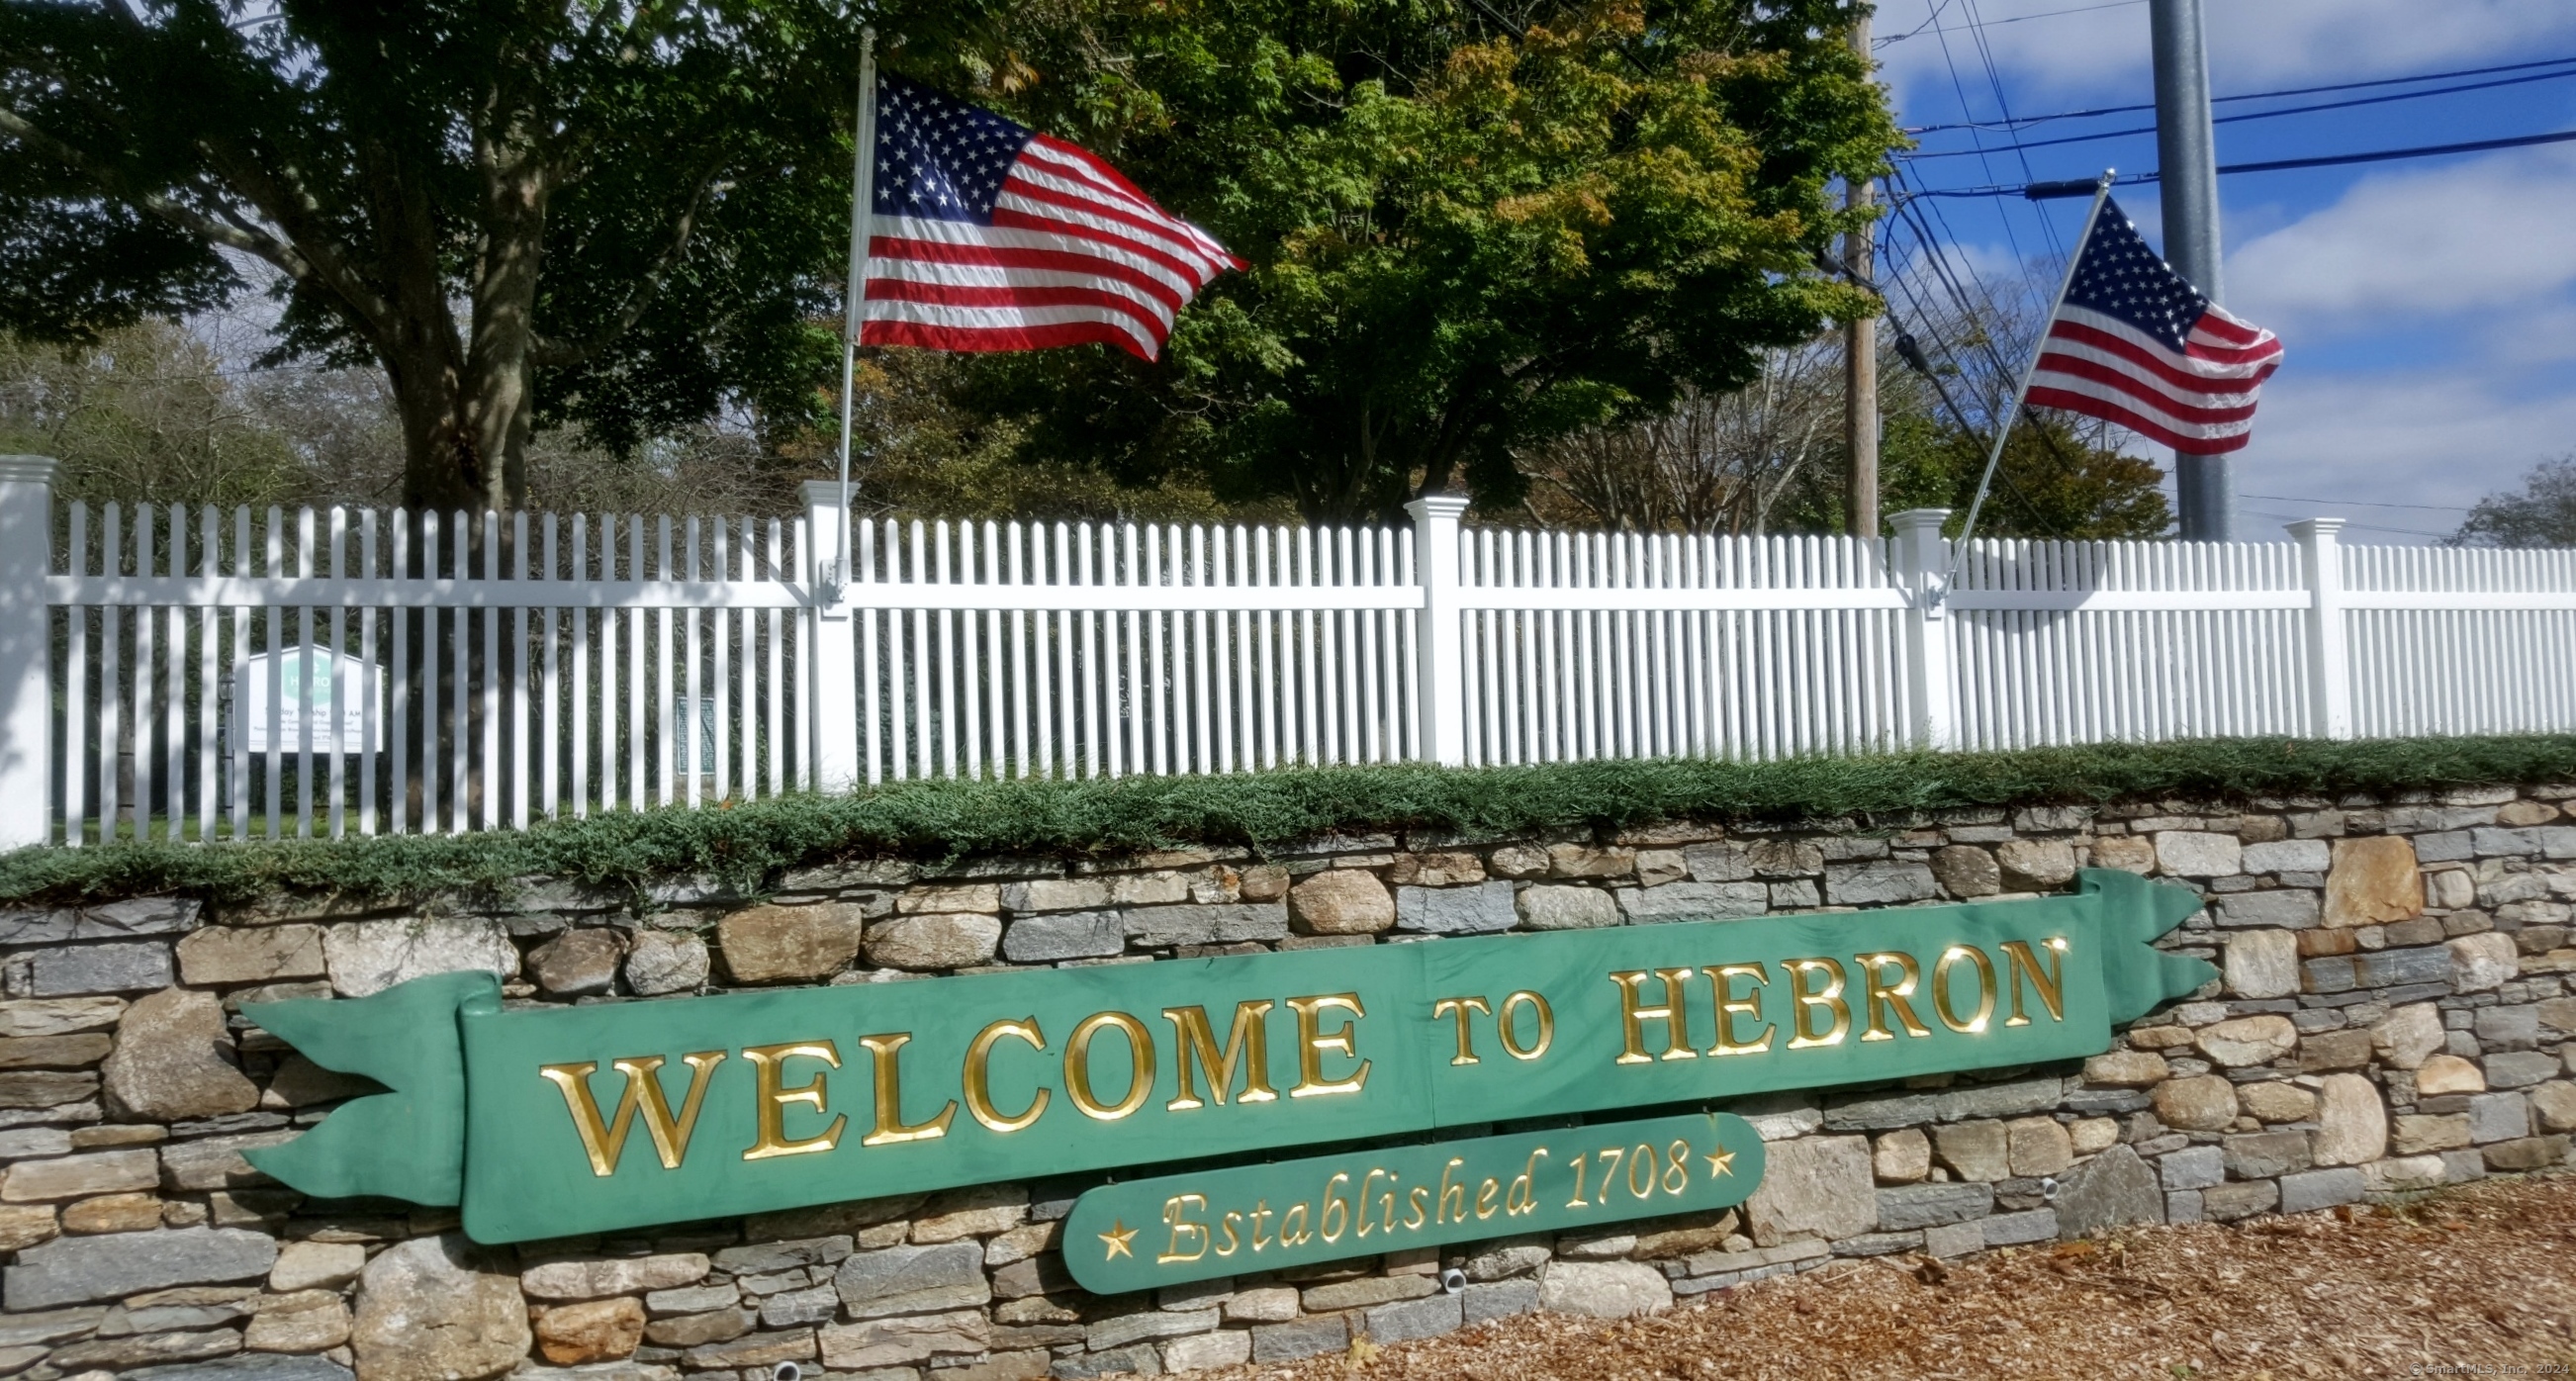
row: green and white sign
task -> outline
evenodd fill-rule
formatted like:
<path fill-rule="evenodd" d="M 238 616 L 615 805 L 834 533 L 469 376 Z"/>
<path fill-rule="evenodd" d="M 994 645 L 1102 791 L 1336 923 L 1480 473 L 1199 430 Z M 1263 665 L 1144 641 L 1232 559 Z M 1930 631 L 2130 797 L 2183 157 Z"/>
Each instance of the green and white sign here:
<path fill-rule="evenodd" d="M 352 1101 L 294 1143 L 249 1153 L 259 1167 L 307 1193 L 460 1205 L 471 1237 L 503 1243 L 1067 1173 L 1202 1162 L 1154 1192 L 1096 1191 L 1116 1227 L 1160 1234 L 1090 1261 L 1073 1232 L 1066 1259 L 1084 1283 L 1120 1290 L 1251 1268 L 1216 1249 L 1267 1207 L 1280 1215 L 1263 1240 L 1304 1260 L 1721 1204 L 1758 1178 L 1758 1144 L 1732 1119 L 1692 1111 L 1740 1095 L 2080 1057 L 2107 1049 L 2114 1028 L 2216 976 L 2206 963 L 2155 951 L 2150 943 L 2201 906 L 2193 893 L 2117 872 L 2086 871 L 2074 895 L 2034 900 L 1615 928 L 570 1007 L 504 1008 L 488 974 L 436 975 L 363 1000 L 259 1004 L 250 1015 L 325 1067 L 373 1077 L 393 1091 Z M 1289 1147 L 1358 1145 L 1512 1121 L 1604 1114 L 1653 1119 L 1628 1130 L 1589 1126 L 1537 1138 L 1486 1138 L 1246 1168 Z M 1487 1178 L 1503 1196 L 1526 1174 L 1526 1209 L 1479 1214 Z M 1349 1231 L 1325 1240 L 1321 1217 L 1346 1190 Z M 1306 1204 L 1312 1238 L 1281 1238 L 1290 1204 Z M 1737 1156 L 1731 1176 L 1676 1154 Z"/>

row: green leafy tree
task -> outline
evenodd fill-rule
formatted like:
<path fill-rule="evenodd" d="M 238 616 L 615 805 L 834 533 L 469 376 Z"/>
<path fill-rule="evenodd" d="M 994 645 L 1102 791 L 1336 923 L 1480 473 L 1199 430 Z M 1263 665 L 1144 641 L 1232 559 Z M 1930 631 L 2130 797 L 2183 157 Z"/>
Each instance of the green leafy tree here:
<path fill-rule="evenodd" d="M 2521 490 L 2492 493 L 2479 500 L 2449 544 L 2509 547 L 2576 546 L 2576 453 L 2538 465 L 2525 476 Z"/>
<path fill-rule="evenodd" d="M 526 500 L 529 434 L 542 419 L 578 419 L 621 447 L 739 400 L 788 423 L 811 415 L 833 358 L 829 318 L 846 201 L 857 22 L 826 0 L 409 0 L 396 4 L 229 0 L 8 0 L 0 5 L 0 322 L 33 339 L 80 340 L 145 316 L 182 314 L 224 302 L 268 276 L 283 297 L 279 353 L 380 366 L 401 422 L 408 502 L 513 508 Z M 972 4 L 921 5 L 886 17 L 924 40 L 960 32 L 982 13 Z"/>
<path fill-rule="evenodd" d="M 1033 50 L 1028 61 L 1080 75 L 1016 95 L 1017 109 L 1106 153 L 1167 204 L 1204 222 L 1252 267 L 1221 278 L 1181 320 L 1162 364 L 1148 367 L 1099 348 L 989 360 L 973 372 L 972 405 L 1021 419 L 1030 454 L 1088 462 L 1134 483 L 1194 467 L 1231 494 L 1284 494 L 1317 519 L 1388 518 L 1416 491 L 1464 484 L 1487 506 L 1517 502 L 1523 486 L 1513 449 L 1602 423 L 1660 413 L 1688 390 L 1723 394 L 1755 378 L 1764 349 L 1790 345 L 1867 301 L 1815 273 L 1812 256 L 1851 223 L 1828 184 L 1875 171 L 1897 140 L 1880 93 L 1844 40 L 1852 8 L 1825 0 L 1534 0 L 1510 14 L 1479 0 L 1352 5 L 1311 0 L 1114 5 L 1045 37 L 1117 55 L 1113 62 Z"/>

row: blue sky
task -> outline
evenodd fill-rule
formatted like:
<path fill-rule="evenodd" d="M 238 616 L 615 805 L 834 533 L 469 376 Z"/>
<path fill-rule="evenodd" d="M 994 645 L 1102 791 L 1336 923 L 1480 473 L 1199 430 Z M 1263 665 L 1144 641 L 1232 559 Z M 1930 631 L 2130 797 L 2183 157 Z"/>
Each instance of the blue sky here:
<path fill-rule="evenodd" d="M 2576 453 L 2576 142 L 2530 149 L 2221 178 L 2227 306 L 2282 336 L 2287 362 L 2267 387 L 2252 443 L 2237 464 L 2245 536 L 2277 537 L 2281 522 L 2315 513 L 2348 517 L 2350 541 L 2417 542 L 2451 531 L 2481 494 L 2513 486 L 2534 463 Z M 1904 126 L 2022 117 L 2152 100 L 2146 0 L 1888 0 L 1876 13 L 1877 56 Z M 2212 89 L 2218 96 L 2576 56 L 2576 2 L 2552 0 L 2207 0 Z M 2486 139 L 2576 127 L 2576 63 L 2562 77 L 2420 99 L 2218 125 L 2220 164 Z M 1934 229 L 1988 284 L 2047 298 L 2086 204 L 2008 198 L 1927 201 Z M 1960 188 L 2154 168 L 2153 135 L 1953 157 L 1919 155 L 2013 144 L 2011 132 L 1926 132 L 1906 174 L 1916 188 Z M 2023 141 L 2153 126 L 2151 112 L 2029 126 Z M 2152 240 L 2160 241 L 2156 188 L 2146 184 L 2115 193 Z M 2386 89 L 2220 104 L 2220 116 L 2384 93 Z"/>

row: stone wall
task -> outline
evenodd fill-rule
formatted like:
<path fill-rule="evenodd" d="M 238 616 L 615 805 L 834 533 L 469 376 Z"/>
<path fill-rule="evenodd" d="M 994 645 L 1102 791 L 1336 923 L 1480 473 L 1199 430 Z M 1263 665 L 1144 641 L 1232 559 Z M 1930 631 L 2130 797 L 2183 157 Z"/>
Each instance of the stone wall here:
<path fill-rule="evenodd" d="M 503 912 L 462 901 L 382 915 L 294 897 L 213 910 L 185 897 L 0 915 L 7 999 L 0 1002 L 0 1374 L 40 1381 L 85 1372 L 404 1380 L 591 1365 L 593 1374 L 770 1376 L 779 1363 L 887 1379 L 1077 1377 L 1283 1359 L 1427 1335 L 1536 1307 L 1615 1316 L 1845 1256 L 1916 1252 L 1942 1257 L 2150 1222 L 2296 1212 L 2564 1162 L 2576 1119 L 2576 950 L 2567 947 L 2576 845 L 2567 787 L 2376 799 L 2141 803 L 1776 827 L 1662 826 L 1606 840 L 1579 834 L 1494 841 L 1346 836 L 1268 855 L 1189 853 L 1090 862 L 981 858 L 935 868 L 889 859 L 790 872 L 757 906 L 706 882 L 667 885 L 642 903 L 540 881 Z M 2062 889 L 2086 865 L 2151 873 L 2205 892 L 2212 904 L 2165 942 L 2221 964 L 2225 982 L 2143 1020 L 2094 1060 L 1739 1103 L 1770 1143 L 1766 1182 L 1742 1211 L 1189 1286 L 1154 1297 L 1093 1298 L 1070 1285 L 1054 1247 L 1079 1182 L 1010 1185 L 487 1251 L 464 1242 L 452 1211 L 305 1199 L 253 1173 L 237 1152 L 289 1138 L 354 1090 L 241 1018 L 245 1000 L 367 993 L 431 971 L 489 967 L 515 1002 L 629 1001 L 743 985 L 871 983 L 937 972 L 1414 941 L 1445 935 L 1887 906 Z"/>

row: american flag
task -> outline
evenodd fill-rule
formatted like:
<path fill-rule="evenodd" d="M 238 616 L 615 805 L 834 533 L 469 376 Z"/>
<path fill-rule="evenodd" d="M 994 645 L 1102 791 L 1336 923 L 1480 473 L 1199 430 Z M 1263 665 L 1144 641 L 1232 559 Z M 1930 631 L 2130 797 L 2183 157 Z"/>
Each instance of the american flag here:
<path fill-rule="evenodd" d="M 860 342 L 960 351 L 1011 351 L 1103 341 L 1152 361 L 1170 334 L 1177 311 L 1220 271 L 1244 265 L 1201 229 L 1163 210 L 1106 162 L 1083 150 L 905 79 L 885 75 L 878 84 L 874 177 Z"/>
<path fill-rule="evenodd" d="M 2240 319 L 2213 303 L 2153 252 L 2115 202 L 2104 202 L 2058 310 L 2050 324 L 2027 396 L 2028 403 L 2073 411 L 2117 423 L 2185 454 L 2218 454 L 2240 449 L 2248 442 L 2261 384 L 2279 365 L 2283 349 L 2272 333 Z"/>

